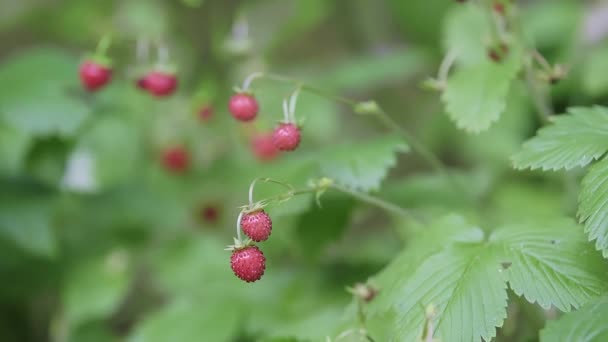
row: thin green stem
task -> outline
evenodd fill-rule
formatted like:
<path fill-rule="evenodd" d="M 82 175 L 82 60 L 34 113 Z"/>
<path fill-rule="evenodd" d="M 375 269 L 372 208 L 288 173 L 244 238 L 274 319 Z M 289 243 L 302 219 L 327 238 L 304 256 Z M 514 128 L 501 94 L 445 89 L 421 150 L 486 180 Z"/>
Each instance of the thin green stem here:
<path fill-rule="evenodd" d="M 359 192 L 333 183 L 330 187 L 335 190 L 349 195 L 361 201 L 371 205 L 382 209 L 388 212 L 392 213 L 408 218 L 413 218 L 411 213 L 405 209 L 399 206 L 389 202 L 362 192 Z"/>
<path fill-rule="evenodd" d="M 240 223 L 243 215 L 243 211 L 241 211 L 238 216 L 237 219 L 236 225 L 236 229 L 237 237 L 238 241 L 242 241 L 241 238 L 241 232 Z"/>
<path fill-rule="evenodd" d="M 96 49 L 96 55 L 101 56 L 105 56 L 109 47 L 111 43 L 112 39 L 111 35 L 108 33 L 103 36 L 98 43 Z"/>

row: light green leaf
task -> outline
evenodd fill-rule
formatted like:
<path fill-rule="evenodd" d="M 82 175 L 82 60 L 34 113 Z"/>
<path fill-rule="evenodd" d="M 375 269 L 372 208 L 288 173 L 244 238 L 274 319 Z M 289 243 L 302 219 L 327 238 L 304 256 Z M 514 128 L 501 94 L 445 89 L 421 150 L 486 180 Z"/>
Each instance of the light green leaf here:
<path fill-rule="evenodd" d="M 51 226 L 51 204 L 48 198 L 35 197 L 16 195 L 11 195 L 13 196 L 0 198 L 0 237 L 11 241 L 26 252 L 39 256 L 46 257 L 53 257 L 56 251 L 56 241 L 54 233 Z"/>
<path fill-rule="evenodd" d="M 35 135 L 44 136 L 56 134 L 67 136 L 72 136 L 90 114 L 90 110 L 83 100 L 78 98 L 79 85 L 77 76 L 78 60 L 60 51 L 39 49 L 30 51 L 7 60 L 0 69 L 0 117 L 10 126 L 21 131 Z"/>
<path fill-rule="evenodd" d="M 536 302 L 547 310 L 552 305 L 563 311 L 569 311 L 572 307 L 577 308 L 608 290 L 608 280 L 607 265 L 600 255 L 589 245 L 581 228 L 572 219 L 554 219 L 535 223 L 518 224 L 506 226 L 493 233 L 490 239 L 492 243 L 498 243 L 504 247 L 505 258 L 504 262 L 509 262 L 506 273 L 509 280 L 510 286 L 517 295 L 524 296 L 529 302 Z"/>
<path fill-rule="evenodd" d="M 376 190 L 380 187 L 381 181 L 386 177 L 389 168 L 396 164 L 396 152 L 406 152 L 410 149 L 401 139 L 395 136 L 388 136 L 369 141 L 367 141 L 355 144 L 351 143 L 338 145 L 320 153 L 316 158 L 320 165 L 321 176 L 328 177 L 345 186 L 363 191 Z"/>
<path fill-rule="evenodd" d="M 400 298 L 395 303 L 397 314 L 397 341 L 415 341 L 421 336 L 425 320 L 425 308 L 433 304 L 437 309 L 437 316 L 435 337 L 445 341 L 464 342 L 490 340 L 496 335 L 496 327 L 500 327 L 506 316 L 507 295 L 505 282 L 498 259 L 493 252 L 482 244 L 469 244 L 456 246 L 434 255 L 424 261 L 405 283 L 401 290 Z"/>
<path fill-rule="evenodd" d="M 0 173 L 13 174 L 17 173 L 22 167 L 28 150 L 32 143 L 32 138 L 27 133 L 7 126 L 0 123 Z"/>
<path fill-rule="evenodd" d="M 608 46 L 604 46 L 604 47 L 597 49 L 591 51 L 585 64 L 583 64 L 582 77 L 583 85 L 587 93 L 593 96 L 599 96 L 608 93 L 608 77 L 605 76 L 608 74 Z"/>
<path fill-rule="evenodd" d="M 487 60 L 486 49 L 483 39 L 488 36 L 491 27 L 489 21 L 483 11 L 479 6 L 471 6 L 465 5 L 454 7 L 448 14 L 444 22 L 444 42 L 445 50 L 457 53 L 458 57 L 458 62 L 463 65 L 477 65 Z"/>
<path fill-rule="evenodd" d="M 446 89 L 441 98 L 445 105 L 448 116 L 455 122 L 456 126 L 467 131 L 476 133 L 488 129 L 493 122 L 497 121 L 506 108 L 507 96 L 512 82 L 520 69 L 522 60 L 520 49 L 512 47 L 508 58 L 498 64 L 487 60 L 474 65 L 457 69 L 448 80 Z"/>
<path fill-rule="evenodd" d="M 173 302 L 159 311 L 148 316 L 137 325 L 127 340 L 131 342 L 155 342 L 178 341 L 230 341 L 232 336 L 238 331 L 238 326 L 241 316 L 240 308 L 237 302 L 224 301 L 228 297 L 223 297 L 216 300 L 202 301 L 198 302 L 192 299 L 180 299 Z"/>
<path fill-rule="evenodd" d="M 86 260 L 76 264 L 66 277 L 63 293 L 63 304 L 66 319 L 73 328 L 88 321 L 106 318 L 116 310 L 124 297 L 130 284 L 132 271 L 129 267 L 129 256 L 125 250 L 117 249 L 107 254 L 91 260 Z"/>
<path fill-rule="evenodd" d="M 573 341 L 582 342 L 601 342 L 608 341 L 608 326 L 605 319 L 608 315 L 608 297 L 604 296 L 599 300 L 588 304 L 584 306 L 578 311 L 567 314 L 557 320 L 548 322 L 545 328 L 541 330 L 540 337 L 540 342 L 569 342 Z"/>
<path fill-rule="evenodd" d="M 582 167 L 599 158 L 608 150 L 608 110 L 603 107 L 596 106 L 588 108 L 569 108 L 570 115 L 557 116 L 551 125 L 541 128 L 535 137 L 524 143 L 522 151 L 512 157 L 514 166 L 519 169 L 529 168 L 546 170 L 571 169 L 575 167 Z"/>
<path fill-rule="evenodd" d="M 604 257 L 608 257 L 608 163 L 608 159 L 604 158 L 591 167 L 587 175 L 583 178 L 579 198 L 579 207 L 578 214 L 580 222 L 584 222 L 586 232 L 590 241 L 595 241 L 595 247 L 602 252 Z"/>

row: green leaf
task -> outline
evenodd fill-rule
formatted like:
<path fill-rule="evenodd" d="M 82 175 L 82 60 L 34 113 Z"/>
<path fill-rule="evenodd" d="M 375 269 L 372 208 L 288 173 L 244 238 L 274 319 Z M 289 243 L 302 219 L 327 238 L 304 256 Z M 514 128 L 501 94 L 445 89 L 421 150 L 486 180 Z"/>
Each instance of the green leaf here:
<path fill-rule="evenodd" d="M 509 89 L 521 66 L 522 59 L 520 49 L 512 46 L 509 55 L 504 61 L 497 63 L 486 60 L 477 64 L 458 69 L 449 77 L 446 88 L 441 98 L 445 104 L 447 115 L 455 122 L 456 126 L 467 131 L 476 133 L 488 129 L 492 123 L 498 120 L 501 114 L 505 111 Z"/>
<path fill-rule="evenodd" d="M 584 222 L 585 226 L 585 231 L 588 235 L 589 241 L 595 241 L 595 247 L 602 252 L 603 256 L 608 258 L 608 194 L 608 159 L 604 158 L 591 167 L 587 175 L 583 178 L 579 198 L 579 207 L 578 214 L 580 222 Z"/>
<path fill-rule="evenodd" d="M 536 302 L 545 309 L 554 306 L 563 311 L 569 311 L 572 307 L 577 308 L 608 290 L 608 274 L 605 270 L 608 265 L 596 251 L 589 245 L 581 228 L 572 219 L 554 219 L 540 222 L 510 225 L 500 229 L 492 234 L 490 239 L 492 243 L 498 243 L 504 247 L 505 262 L 512 263 L 506 266 L 510 286 L 517 295 L 524 296 L 529 302 Z"/>
<path fill-rule="evenodd" d="M 155 342 L 178 341 L 230 341 L 232 336 L 237 332 L 241 314 L 240 308 L 237 302 L 224 301 L 228 297 L 223 297 L 215 300 L 200 302 L 194 300 L 180 299 L 171 303 L 159 311 L 147 316 L 144 320 L 140 321 L 126 341 L 132 342 Z"/>
<path fill-rule="evenodd" d="M 51 204 L 48 198 L 12 194 L 10 197 L 6 197 L 0 198 L 0 237 L 10 241 L 25 251 L 34 255 L 44 257 L 52 257 L 56 252 L 56 241 L 54 233 L 51 226 Z"/>
<path fill-rule="evenodd" d="M 569 115 L 557 116 L 551 125 L 541 128 L 535 137 L 524 143 L 522 151 L 512 157 L 514 166 L 519 169 L 529 168 L 546 170 L 571 169 L 575 167 L 582 167 L 599 158 L 608 150 L 608 110 L 603 107 L 596 106 L 588 108 L 580 107 L 568 109 Z"/>
<path fill-rule="evenodd" d="M 583 86 L 587 93 L 592 96 L 600 96 L 608 92 L 608 77 L 605 76 L 608 74 L 608 45 L 597 49 L 592 50 L 589 55 L 587 61 L 583 64 L 582 77 Z"/>
<path fill-rule="evenodd" d="M 60 51 L 53 50 L 37 49 L 12 57 L 0 67 L 0 117 L 10 126 L 21 131 L 40 136 L 55 135 L 72 136 L 89 115 L 90 110 L 83 100 L 79 98 L 79 88 L 77 74 L 78 60 Z"/>
<path fill-rule="evenodd" d="M 340 184 L 354 189 L 358 189 L 363 191 L 376 190 L 380 187 L 381 181 L 386 177 L 389 168 L 393 167 L 396 163 L 396 152 L 409 152 L 409 148 L 399 137 L 393 136 L 387 136 L 370 141 L 367 141 L 355 144 L 351 143 L 338 145 L 320 153 L 316 158 L 319 162 L 320 166 L 321 176 L 327 177 L 333 179 Z"/>
<path fill-rule="evenodd" d="M 66 319 L 72 327 L 76 327 L 80 324 L 89 321 L 108 318 L 118 307 L 125 295 L 131 282 L 132 271 L 129 267 L 129 256 L 124 250 L 118 249 L 102 256 L 77 263 L 67 275 L 63 292 L 63 304 Z"/>
<path fill-rule="evenodd" d="M 567 314 L 557 320 L 548 322 L 546 326 L 540 333 L 540 342 L 568 342 L 572 341 L 583 342 L 599 342 L 608 341 L 608 327 L 605 319 L 608 314 L 608 297 L 605 296 L 597 301 L 588 304 L 584 306 L 578 311 Z"/>
<path fill-rule="evenodd" d="M 457 341 L 478 341 L 482 339 L 488 341 L 496 335 L 496 327 L 500 327 L 506 316 L 507 295 L 505 282 L 500 270 L 499 260 L 493 252 L 482 244 L 469 244 L 456 246 L 427 258 L 404 284 L 401 290 L 401 295 L 394 305 L 398 314 L 397 341 L 414 341 L 421 337 L 425 318 L 425 309 L 429 304 L 437 307 L 436 337 L 442 340 Z"/>
<path fill-rule="evenodd" d="M 459 64 L 466 65 L 476 65 L 487 61 L 486 47 L 483 40 L 487 36 L 490 31 L 491 26 L 483 10 L 478 6 L 470 6 L 467 5 L 454 7 L 449 13 L 444 21 L 444 45 L 446 51 L 457 53 Z"/>
<path fill-rule="evenodd" d="M 21 170 L 29 148 L 32 144 L 32 138 L 25 132 L 7 126 L 0 123 L 0 173 L 7 174 L 14 174 Z"/>

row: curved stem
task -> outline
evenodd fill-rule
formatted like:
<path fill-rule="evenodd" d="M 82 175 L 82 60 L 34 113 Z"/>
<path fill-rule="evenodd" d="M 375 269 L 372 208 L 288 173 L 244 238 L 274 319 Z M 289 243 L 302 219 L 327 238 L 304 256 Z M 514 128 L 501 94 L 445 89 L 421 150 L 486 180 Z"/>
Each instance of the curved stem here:
<path fill-rule="evenodd" d="M 105 56 L 109 47 L 111 43 L 112 39 L 111 35 L 107 32 L 100 40 L 97 45 L 96 50 L 96 55 L 101 56 Z"/>
<path fill-rule="evenodd" d="M 450 50 L 443 59 L 440 65 L 438 72 L 437 80 L 441 82 L 447 82 L 448 75 L 451 68 L 458 56 L 458 53 L 454 50 Z"/>
<path fill-rule="evenodd" d="M 243 215 L 243 211 L 241 211 L 238 216 L 237 219 L 236 225 L 236 229 L 237 237 L 238 241 L 242 241 L 241 238 L 241 232 L 240 223 Z"/>
<path fill-rule="evenodd" d="M 412 218 L 412 214 L 405 209 L 399 206 L 381 199 L 362 192 L 359 192 L 333 183 L 330 187 L 335 190 L 349 195 L 361 201 L 366 203 L 377 207 L 389 212 L 408 218 Z"/>
<path fill-rule="evenodd" d="M 257 78 L 262 77 L 264 74 L 261 72 L 256 72 L 251 74 L 244 80 L 241 91 L 247 91 L 250 87 L 251 83 Z"/>
<path fill-rule="evenodd" d="M 293 194 L 296 190 L 290 184 L 269 178 L 255 178 L 250 185 L 248 193 L 249 205 L 250 209 L 254 206 L 253 195 L 254 188 L 256 183 L 259 181 L 267 183 L 274 183 L 282 186 L 288 189 L 289 189 L 289 193 Z M 265 200 L 263 200 L 259 202 L 263 202 Z"/>
<path fill-rule="evenodd" d="M 283 114 L 285 124 L 290 122 L 290 116 L 289 107 L 286 99 L 284 99 L 282 105 L 283 103 Z"/>

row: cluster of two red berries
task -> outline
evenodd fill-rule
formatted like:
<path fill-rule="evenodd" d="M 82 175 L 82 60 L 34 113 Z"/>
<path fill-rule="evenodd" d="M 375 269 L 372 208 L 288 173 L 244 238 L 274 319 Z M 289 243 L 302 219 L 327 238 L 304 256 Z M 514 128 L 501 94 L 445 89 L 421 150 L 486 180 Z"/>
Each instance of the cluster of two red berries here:
<path fill-rule="evenodd" d="M 266 149 L 267 153 L 271 153 L 270 143 L 280 151 L 293 151 L 298 147 L 301 139 L 301 134 L 300 129 L 295 123 L 289 122 L 282 122 L 274 130 L 271 135 L 260 136 L 258 144 Z M 259 105 L 256 99 L 252 94 L 245 92 L 239 92 L 231 97 L 229 103 L 229 110 L 235 119 L 240 121 L 247 122 L 254 120 L 259 112 Z"/>
<path fill-rule="evenodd" d="M 231 258 L 231 267 L 235 275 L 239 278 L 247 282 L 254 282 L 258 280 L 263 276 L 265 269 L 265 264 L 266 260 L 262 251 L 251 242 L 241 246 L 235 246 Z M 272 228 L 272 222 L 270 217 L 264 210 L 260 209 L 252 212 L 242 214 L 239 224 L 242 230 L 252 241 L 259 242 L 266 241 L 270 236 Z"/>
<path fill-rule="evenodd" d="M 92 60 L 87 60 L 80 66 L 79 73 L 81 82 L 87 91 L 96 91 L 102 88 L 110 82 L 112 77 L 112 69 L 109 65 Z M 167 96 L 173 94 L 177 87 L 178 82 L 176 77 L 173 73 L 158 71 L 152 71 L 137 81 L 137 87 L 147 91 L 154 96 L 159 97 Z"/>

